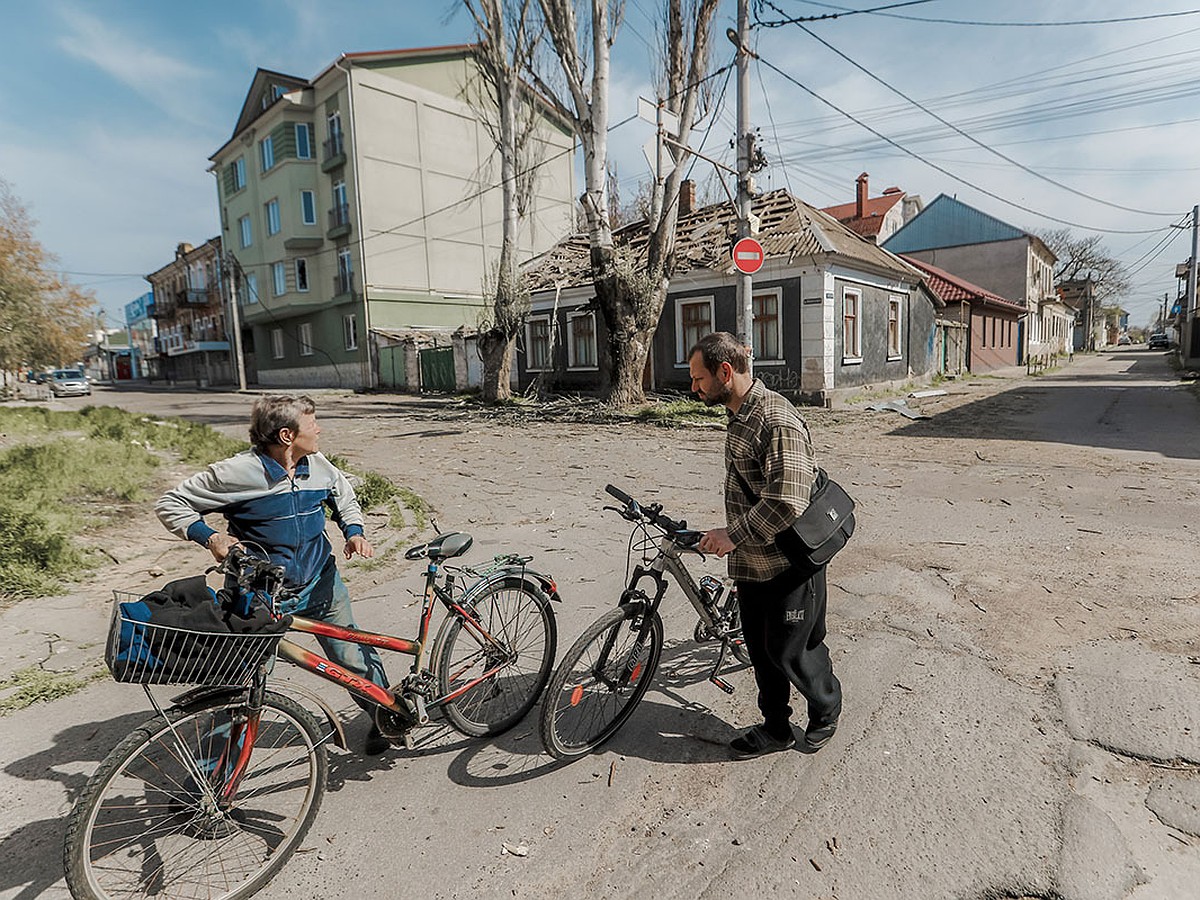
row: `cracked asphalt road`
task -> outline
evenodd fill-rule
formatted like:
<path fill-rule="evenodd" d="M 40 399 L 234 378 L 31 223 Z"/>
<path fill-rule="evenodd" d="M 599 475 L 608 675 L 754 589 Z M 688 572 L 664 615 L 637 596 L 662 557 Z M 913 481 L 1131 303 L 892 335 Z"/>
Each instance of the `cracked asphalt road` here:
<path fill-rule="evenodd" d="M 847 695 L 842 726 L 826 750 L 730 763 L 723 743 L 756 719 L 750 672 L 734 670 L 728 698 L 705 680 L 713 649 L 690 642 L 694 617 L 675 592 L 664 603 L 668 641 L 655 686 L 630 722 L 601 753 L 562 767 L 540 752 L 534 718 L 489 744 L 433 726 L 417 750 L 372 759 L 336 752 L 329 794 L 304 847 L 260 897 L 625 897 L 648 890 L 661 897 L 1018 898 L 1171 900 L 1194 896 L 1200 872 L 1200 580 L 1194 568 L 1200 477 L 1200 404 L 1172 376 L 1162 355 L 1134 349 L 1088 357 L 1043 378 L 985 378 L 947 385 L 948 395 L 920 400 L 926 421 L 855 409 L 807 411 L 820 459 L 859 500 L 860 531 L 830 569 L 830 647 Z M 699 528 L 719 521 L 722 432 L 568 423 L 472 412 L 453 402 L 325 394 L 318 398 L 325 448 L 408 485 L 433 504 L 440 527 L 475 534 L 474 561 L 508 548 L 528 551 L 561 585 L 560 650 L 618 598 L 629 532 L 601 509 L 606 482 L 661 503 Z M 61 897 L 62 818 L 96 762 L 148 712 L 138 691 L 99 680 L 73 696 L 8 715 L 0 734 L 0 898 Z M 191 574 L 204 562 L 199 552 L 161 532 L 148 511 L 102 537 L 120 564 L 72 594 L 4 609 L 3 674 L 33 663 L 74 672 L 96 665 L 108 611 L 107 588 L 151 586 L 150 569 Z M 360 623 L 407 633 L 414 625 L 418 569 L 396 561 L 371 570 L 348 568 Z M 192 415 L 240 435 L 249 399 L 232 395 L 106 391 L 93 399 L 154 413 Z M 346 717 L 352 741 L 360 741 L 366 724 L 343 695 L 316 686 Z M 371 529 L 386 547 L 417 541 L 374 517 Z M 528 857 L 505 854 L 504 843 L 528 846 Z M 177 466 L 163 473 L 164 484 L 185 474 Z M 693 569 L 721 574 L 715 559 Z"/>

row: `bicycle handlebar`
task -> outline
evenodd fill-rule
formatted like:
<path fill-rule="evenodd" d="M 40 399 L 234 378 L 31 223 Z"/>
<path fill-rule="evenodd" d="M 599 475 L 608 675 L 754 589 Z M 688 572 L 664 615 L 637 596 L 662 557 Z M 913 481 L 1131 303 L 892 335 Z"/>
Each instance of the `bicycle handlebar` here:
<path fill-rule="evenodd" d="M 248 586 L 262 579 L 277 583 L 282 581 L 284 574 L 284 567 L 254 554 L 240 546 L 235 545 L 230 550 L 220 568 L 226 572 L 235 576 L 241 585 Z"/>
<path fill-rule="evenodd" d="M 616 510 L 628 521 L 646 521 L 662 530 L 673 542 L 686 549 L 693 549 L 703 535 L 702 532 L 688 529 L 686 520 L 675 521 L 662 513 L 663 506 L 658 503 L 644 504 L 640 503 L 610 483 L 605 487 L 605 491 L 623 504 L 624 509 Z"/>

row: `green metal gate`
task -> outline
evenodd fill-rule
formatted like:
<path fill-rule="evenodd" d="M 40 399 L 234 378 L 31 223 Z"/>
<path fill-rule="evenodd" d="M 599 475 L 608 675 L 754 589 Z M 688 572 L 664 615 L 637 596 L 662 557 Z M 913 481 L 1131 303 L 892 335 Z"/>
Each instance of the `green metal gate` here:
<path fill-rule="evenodd" d="M 422 392 L 453 392 L 456 386 L 455 381 L 453 348 L 432 348 L 420 350 L 419 357 L 421 376 L 421 386 Z"/>
<path fill-rule="evenodd" d="M 406 366 L 406 346 L 401 344 L 379 348 L 379 375 L 380 387 L 394 389 L 407 387 Z"/>

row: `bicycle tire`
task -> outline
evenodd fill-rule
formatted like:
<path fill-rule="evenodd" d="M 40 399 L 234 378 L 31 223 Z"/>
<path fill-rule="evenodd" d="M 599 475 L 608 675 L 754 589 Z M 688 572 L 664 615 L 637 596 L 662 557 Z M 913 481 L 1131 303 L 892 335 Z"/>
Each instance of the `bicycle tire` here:
<path fill-rule="evenodd" d="M 255 894 L 280 870 L 305 837 L 319 809 L 328 778 L 327 752 L 320 724 L 304 707 L 287 697 L 267 691 L 250 764 L 232 804 L 226 809 L 204 809 L 206 804 L 183 754 L 201 767 L 227 744 L 228 724 L 245 710 L 245 694 L 174 709 L 141 725 L 110 752 L 88 782 L 69 816 L 64 849 L 64 866 L 70 894 L 77 900 L 104 900 L 150 895 L 167 900 L 194 896 L 239 900 Z"/>
<path fill-rule="evenodd" d="M 561 760 L 577 758 L 595 750 L 613 736 L 626 722 L 643 697 L 660 661 L 663 644 L 663 623 L 657 612 L 653 613 L 645 641 L 639 645 L 635 623 L 645 614 L 640 604 L 627 604 L 608 611 L 589 626 L 568 651 L 551 680 L 541 714 L 541 733 L 544 747 L 551 756 Z M 633 675 L 623 687 L 613 687 L 623 681 L 619 672 L 631 662 Z M 603 673 L 595 668 L 611 639 Z M 636 651 L 638 656 L 631 661 L 630 654 Z"/>
<path fill-rule="evenodd" d="M 513 652 L 513 657 L 492 676 L 443 706 L 446 717 L 457 730 L 471 737 L 495 736 L 515 726 L 537 702 L 549 680 L 557 647 L 557 626 L 549 597 L 541 590 L 518 578 L 507 578 L 489 587 L 470 602 L 469 607 L 484 628 Z M 446 697 L 499 663 L 494 646 L 479 640 L 456 614 L 446 619 L 435 642 L 434 656 L 440 697 Z"/>
<path fill-rule="evenodd" d="M 729 647 L 736 659 L 744 665 L 751 665 L 750 655 L 745 643 L 742 629 L 740 608 L 736 595 L 731 593 L 725 600 L 723 606 L 723 611 L 730 628 Z"/>

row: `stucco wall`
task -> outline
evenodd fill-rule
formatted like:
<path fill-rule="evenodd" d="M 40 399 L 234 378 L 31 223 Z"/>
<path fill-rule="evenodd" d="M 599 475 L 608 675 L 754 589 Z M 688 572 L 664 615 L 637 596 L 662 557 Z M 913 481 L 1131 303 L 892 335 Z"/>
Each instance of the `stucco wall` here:
<path fill-rule="evenodd" d="M 917 251 L 905 254 L 938 267 L 1014 302 L 1026 304 L 1029 285 L 1029 240 L 1023 237 L 1014 240 Z"/>

